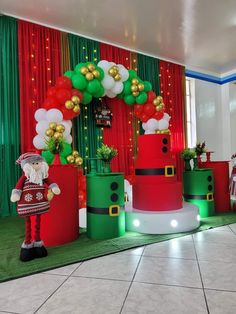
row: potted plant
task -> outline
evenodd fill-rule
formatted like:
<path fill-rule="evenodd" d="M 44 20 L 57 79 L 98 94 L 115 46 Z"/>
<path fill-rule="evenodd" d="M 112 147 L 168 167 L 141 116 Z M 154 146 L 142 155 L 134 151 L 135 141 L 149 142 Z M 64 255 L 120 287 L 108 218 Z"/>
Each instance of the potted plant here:
<path fill-rule="evenodd" d="M 107 172 L 105 173 L 111 172 L 110 162 L 118 153 L 117 149 L 116 149 L 112 147 L 107 146 L 109 145 L 102 144 L 102 146 L 101 147 L 97 149 L 97 158 L 101 159 L 104 163 L 104 164 L 103 172 Z"/>
<path fill-rule="evenodd" d="M 195 158 L 196 154 L 195 151 L 193 151 L 188 148 L 186 149 L 184 149 L 181 153 L 181 158 L 184 160 L 185 164 L 185 171 L 190 171 L 192 170 L 190 162 L 190 160 Z"/>

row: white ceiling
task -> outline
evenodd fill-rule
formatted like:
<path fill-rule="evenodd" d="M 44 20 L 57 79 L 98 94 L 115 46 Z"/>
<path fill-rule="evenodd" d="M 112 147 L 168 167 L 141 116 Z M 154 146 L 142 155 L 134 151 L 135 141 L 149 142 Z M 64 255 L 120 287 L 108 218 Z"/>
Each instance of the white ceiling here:
<path fill-rule="evenodd" d="M 182 64 L 199 71 L 211 72 L 213 74 L 223 75 L 236 69 L 236 0 L 54 0 L 0 0 L 0 12 L 38 23 L 81 35 L 143 53 Z"/>

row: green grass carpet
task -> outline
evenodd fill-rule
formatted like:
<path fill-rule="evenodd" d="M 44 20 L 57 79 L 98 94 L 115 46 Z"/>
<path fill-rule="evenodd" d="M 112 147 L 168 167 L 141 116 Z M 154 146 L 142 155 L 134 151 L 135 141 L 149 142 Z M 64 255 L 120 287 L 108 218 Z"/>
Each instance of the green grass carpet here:
<path fill-rule="evenodd" d="M 18 217 L 14 217 L 0 218 L 0 282 L 20 277 L 63 266 L 97 257 L 149 244 L 167 240 L 189 234 L 233 223 L 236 223 L 236 213 L 230 213 L 202 219 L 201 226 L 196 230 L 192 232 L 167 235 L 147 235 L 131 232 L 127 232 L 125 236 L 109 240 L 102 240 L 96 241 L 88 239 L 84 230 L 81 234 L 79 239 L 69 244 L 57 247 L 48 248 L 48 257 L 40 259 L 36 259 L 32 261 L 24 263 L 19 260 L 19 252 L 24 236 L 24 220 Z"/>

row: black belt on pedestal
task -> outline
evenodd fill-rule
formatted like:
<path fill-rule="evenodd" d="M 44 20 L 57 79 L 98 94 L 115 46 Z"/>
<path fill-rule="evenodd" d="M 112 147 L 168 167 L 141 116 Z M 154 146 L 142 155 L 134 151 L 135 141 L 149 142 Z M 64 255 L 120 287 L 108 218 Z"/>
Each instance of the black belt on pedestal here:
<path fill-rule="evenodd" d="M 95 214 L 104 214 L 112 216 L 119 216 L 120 214 L 120 210 L 123 210 L 124 208 L 124 206 L 114 205 L 109 206 L 111 207 L 105 208 L 98 208 L 87 206 L 87 212 Z"/>
<path fill-rule="evenodd" d="M 165 175 L 167 177 L 174 176 L 176 173 L 176 168 L 173 166 L 166 166 L 163 168 L 151 168 L 135 169 L 135 174 L 138 175 Z"/>
<path fill-rule="evenodd" d="M 213 193 L 208 193 L 205 195 L 192 195 L 186 194 L 182 195 L 185 196 L 183 197 L 189 200 L 202 200 L 213 201 L 214 199 Z"/>

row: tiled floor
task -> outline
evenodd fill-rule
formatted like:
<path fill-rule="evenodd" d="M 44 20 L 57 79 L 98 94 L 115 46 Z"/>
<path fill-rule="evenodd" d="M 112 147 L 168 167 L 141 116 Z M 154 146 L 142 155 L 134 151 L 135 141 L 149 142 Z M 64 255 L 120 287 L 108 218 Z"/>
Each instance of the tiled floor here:
<path fill-rule="evenodd" d="M 226 226 L 202 232 L 196 234 L 119 253 L 60 268 L 39 274 L 0 284 L 0 313 L 44 313 L 50 314 L 71 313 L 112 314 L 119 313 L 126 314 L 130 313 L 185 314 L 205 313 L 218 314 L 236 314 L 236 224 Z"/>

